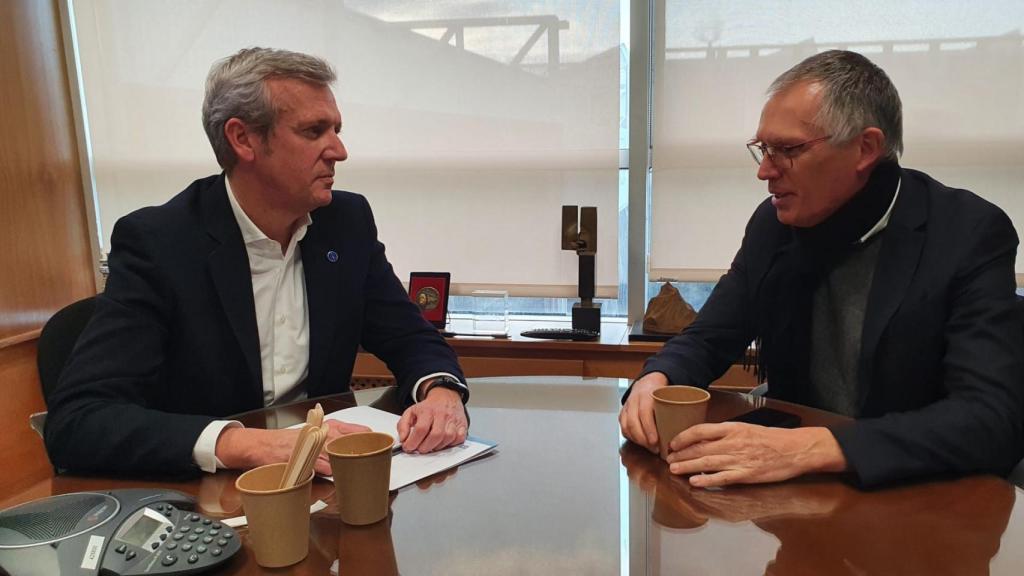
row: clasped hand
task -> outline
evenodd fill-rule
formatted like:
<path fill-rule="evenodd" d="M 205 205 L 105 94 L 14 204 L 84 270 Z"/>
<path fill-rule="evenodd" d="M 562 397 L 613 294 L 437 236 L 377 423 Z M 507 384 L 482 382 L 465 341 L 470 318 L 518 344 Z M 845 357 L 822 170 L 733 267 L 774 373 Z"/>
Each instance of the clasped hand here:
<path fill-rule="evenodd" d="M 782 481 L 811 472 L 837 472 L 845 469 L 845 460 L 836 440 L 828 429 L 819 427 L 792 429 L 773 428 L 743 423 L 728 422 L 715 424 L 700 424 L 683 431 L 672 440 L 667 460 L 672 474 L 691 475 L 689 482 L 695 487 L 714 487 L 740 483 L 758 483 Z"/>
<path fill-rule="evenodd" d="M 425 399 L 405 410 L 398 424 L 398 432 L 403 451 L 425 453 L 463 444 L 467 436 L 468 422 L 461 396 L 453 390 L 433 386 L 427 393 Z"/>
<path fill-rule="evenodd" d="M 682 432 L 671 441 L 667 458 L 672 474 L 692 475 L 689 480 L 692 486 L 711 487 L 742 483 L 757 483 L 781 481 L 811 472 L 838 472 L 846 469 L 846 461 L 836 440 L 828 429 L 819 427 L 792 429 L 778 429 L 742 423 L 727 422 L 716 424 L 700 424 Z M 620 412 L 619 423 L 624 437 L 656 454 L 659 448 L 659 438 L 655 424 L 652 391 L 668 385 L 667 376 L 654 371 L 634 382 L 630 395 Z"/>

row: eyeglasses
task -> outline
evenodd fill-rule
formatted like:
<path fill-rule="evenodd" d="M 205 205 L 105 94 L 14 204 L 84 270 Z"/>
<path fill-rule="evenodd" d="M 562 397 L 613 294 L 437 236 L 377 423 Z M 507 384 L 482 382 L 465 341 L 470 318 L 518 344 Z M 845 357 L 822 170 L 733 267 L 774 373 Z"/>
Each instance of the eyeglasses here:
<path fill-rule="evenodd" d="M 782 146 L 770 145 L 754 140 L 750 141 L 746 145 L 756 164 L 760 166 L 766 156 L 778 167 L 780 168 L 779 159 L 784 158 L 789 160 L 788 166 L 792 167 L 794 159 L 808 147 L 814 144 L 830 139 L 832 135 L 822 137 L 809 140 L 798 144 Z"/>

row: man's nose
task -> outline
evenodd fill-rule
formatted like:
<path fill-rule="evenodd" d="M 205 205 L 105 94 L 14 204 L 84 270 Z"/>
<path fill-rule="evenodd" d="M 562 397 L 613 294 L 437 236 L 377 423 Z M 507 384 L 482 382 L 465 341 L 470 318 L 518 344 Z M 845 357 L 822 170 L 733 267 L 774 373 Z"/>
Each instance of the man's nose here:
<path fill-rule="evenodd" d="M 340 162 L 346 160 L 348 156 L 347 149 L 339 136 L 335 136 L 335 137 L 328 148 L 325 152 L 325 159 L 337 162 Z"/>
<path fill-rule="evenodd" d="M 781 174 L 774 160 L 766 154 L 762 159 L 757 172 L 757 178 L 763 181 L 775 179 L 781 176 Z"/>

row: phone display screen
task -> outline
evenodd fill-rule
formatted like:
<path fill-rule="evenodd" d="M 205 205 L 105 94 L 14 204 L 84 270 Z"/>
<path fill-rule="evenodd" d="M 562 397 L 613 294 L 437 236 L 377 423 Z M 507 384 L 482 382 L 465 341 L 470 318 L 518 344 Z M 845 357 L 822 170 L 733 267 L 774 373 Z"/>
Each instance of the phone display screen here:
<path fill-rule="evenodd" d="M 122 541 L 137 547 L 142 547 L 156 532 L 162 528 L 163 524 L 159 521 L 144 515 L 138 517 L 137 521 L 121 534 L 118 535 L 118 540 Z"/>

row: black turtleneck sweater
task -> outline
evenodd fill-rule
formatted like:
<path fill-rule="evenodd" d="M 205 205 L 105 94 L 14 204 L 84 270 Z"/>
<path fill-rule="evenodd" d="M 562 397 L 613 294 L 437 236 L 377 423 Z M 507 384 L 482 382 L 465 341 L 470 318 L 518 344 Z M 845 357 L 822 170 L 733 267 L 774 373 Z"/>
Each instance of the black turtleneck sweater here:
<path fill-rule="evenodd" d="M 863 237 L 879 223 L 891 205 L 899 183 L 898 164 L 884 163 L 876 167 L 866 186 L 846 204 L 824 222 L 812 228 L 796 230 L 797 238 L 805 248 L 814 280 L 810 296 L 809 363 L 809 404 L 823 409 L 853 417 L 857 417 L 860 380 L 858 367 L 861 348 L 862 331 L 867 302 L 884 230 L 878 231 L 862 241 Z"/>

